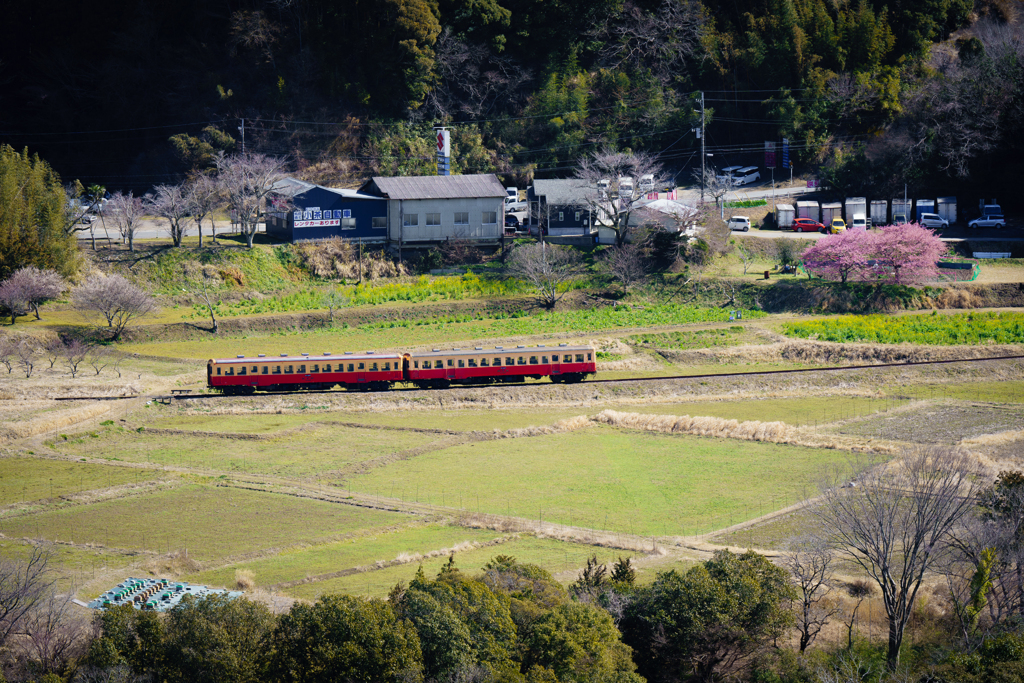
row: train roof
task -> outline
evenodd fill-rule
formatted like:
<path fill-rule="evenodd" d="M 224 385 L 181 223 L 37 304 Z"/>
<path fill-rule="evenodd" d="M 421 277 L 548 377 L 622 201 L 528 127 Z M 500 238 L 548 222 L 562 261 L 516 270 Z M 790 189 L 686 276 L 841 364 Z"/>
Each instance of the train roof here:
<path fill-rule="evenodd" d="M 415 357 L 461 355 L 499 354 L 530 351 L 535 352 L 570 351 L 594 351 L 592 346 L 571 346 L 567 344 L 559 344 L 555 346 L 538 345 L 534 346 L 526 346 L 522 345 L 502 347 L 504 346 L 496 346 L 492 348 L 476 347 L 469 349 L 462 348 L 444 349 L 433 349 L 429 352 L 413 352 L 408 355 Z"/>
<path fill-rule="evenodd" d="M 300 353 L 299 355 L 292 355 L 284 354 L 276 355 L 258 354 L 254 356 L 239 355 L 234 358 L 224 359 L 213 359 L 212 362 L 216 364 L 226 364 L 230 363 L 249 364 L 253 362 L 264 362 L 279 361 L 292 362 L 317 361 L 321 362 L 336 361 L 343 361 L 355 359 L 363 360 L 384 359 L 389 360 L 400 359 L 401 355 L 394 353 L 381 353 L 369 351 L 362 353 L 346 352 L 342 354 L 336 354 L 328 352 L 321 354 Z"/>

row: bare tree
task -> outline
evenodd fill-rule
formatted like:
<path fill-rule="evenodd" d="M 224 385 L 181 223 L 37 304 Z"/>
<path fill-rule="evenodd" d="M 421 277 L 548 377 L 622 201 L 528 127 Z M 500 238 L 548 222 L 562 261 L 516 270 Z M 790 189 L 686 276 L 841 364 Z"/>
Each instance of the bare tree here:
<path fill-rule="evenodd" d="M 94 369 L 96 376 L 99 376 L 104 369 L 111 363 L 113 359 L 109 349 L 106 347 L 97 345 L 91 348 L 86 358 L 89 365 Z"/>
<path fill-rule="evenodd" d="M 848 638 L 847 649 L 852 651 L 853 645 L 853 631 L 856 621 L 856 615 L 863 601 L 874 594 L 874 588 L 868 581 L 861 579 L 848 583 L 845 587 L 848 596 L 856 601 L 852 609 L 844 610 L 844 614 L 848 615 L 849 620 L 846 624 L 848 633 Z"/>
<path fill-rule="evenodd" d="M 219 324 L 217 320 L 215 307 L 217 302 L 217 294 L 212 288 L 211 277 L 202 266 L 190 268 L 186 266 L 185 271 L 186 286 L 185 291 L 201 302 L 206 308 L 211 319 L 211 331 L 216 335 L 219 331 Z"/>
<path fill-rule="evenodd" d="M 35 366 L 38 349 L 37 344 L 32 340 L 26 338 L 21 340 L 17 347 L 16 351 L 19 363 L 27 378 L 30 378 Z"/>
<path fill-rule="evenodd" d="M 151 214 L 165 219 L 168 223 L 168 231 L 174 247 L 180 247 L 185 233 L 191 207 L 185 189 L 182 185 L 160 185 L 155 188 L 155 194 L 147 196 L 145 207 Z"/>
<path fill-rule="evenodd" d="M 570 247 L 540 243 L 517 246 L 509 257 L 506 269 L 508 275 L 528 282 L 538 290 L 538 301 L 549 308 L 553 307 L 567 290 L 567 285 L 582 276 L 585 270 L 583 260 L 579 253 Z"/>
<path fill-rule="evenodd" d="M 91 629 L 88 618 L 77 610 L 72 598 L 73 592 L 58 594 L 52 590 L 23 617 L 20 630 L 24 637 L 20 639 L 20 648 L 39 674 L 55 674 L 66 680 L 74 673 L 79 659 L 85 654 Z"/>
<path fill-rule="evenodd" d="M 152 296 L 120 275 L 113 274 L 108 276 L 100 275 L 92 277 L 73 291 L 72 300 L 76 308 L 87 313 L 101 316 L 112 331 L 112 340 L 118 340 L 126 327 L 134 320 L 156 311 L 157 307 Z"/>
<path fill-rule="evenodd" d="M 116 225 L 123 241 L 127 242 L 130 251 L 134 253 L 134 237 L 141 224 L 144 213 L 144 203 L 142 198 L 136 197 L 130 191 L 126 194 L 116 192 L 109 201 L 106 211 L 112 218 Z"/>
<path fill-rule="evenodd" d="M 710 166 L 705 166 L 703 171 L 699 168 L 694 169 L 692 175 L 696 183 L 701 184 L 701 200 L 703 203 L 705 194 L 711 196 L 715 201 L 716 205 L 721 204 L 723 199 L 733 188 L 732 178 L 728 176 L 718 176 L 715 169 Z"/>
<path fill-rule="evenodd" d="M 49 362 L 49 368 L 52 370 L 56 362 L 62 355 L 64 343 L 58 336 L 53 336 L 47 338 L 41 347 L 44 355 Z"/>
<path fill-rule="evenodd" d="M 961 451 L 936 447 L 906 453 L 897 460 L 862 471 L 849 485 L 850 470 L 836 471 L 826 482 L 820 501 L 813 511 L 836 550 L 858 564 L 880 588 L 889 626 L 887 665 L 891 671 L 897 668 L 905 629 L 924 576 L 936 563 L 956 524 L 972 511 L 976 489 L 975 462 Z"/>
<path fill-rule="evenodd" d="M 12 373 L 13 366 L 12 359 L 16 354 L 18 345 L 18 341 L 16 337 L 9 335 L 5 335 L 0 338 L 0 364 L 2 364 L 8 369 L 8 374 Z"/>
<path fill-rule="evenodd" d="M 242 235 L 246 238 L 247 247 L 252 248 L 265 200 L 272 190 L 275 183 L 283 178 L 284 162 L 279 159 L 258 154 L 247 153 L 230 156 L 220 153 L 217 158 L 218 182 L 227 199 L 229 208 L 236 213 Z"/>
<path fill-rule="evenodd" d="M 754 262 L 755 256 L 747 245 L 744 239 L 735 243 L 736 252 L 740 259 L 743 265 L 743 273 L 745 276 L 748 272 L 749 268 Z"/>
<path fill-rule="evenodd" d="M 607 251 L 602 265 L 605 271 L 614 279 L 621 283 L 623 287 L 623 295 L 628 294 L 629 286 L 642 284 L 647 278 L 649 274 L 649 264 L 642 246 L 636 243 L 626 243 L 613 247 Z"/>
<path fill-rule="evenodd" d="M 613 230 L 616 236 L 616 242 L 619 246 L 624 242 L 630 230 L 630 217 L 634 208 L 634 202 L 644 196 L 645 183 L 657 188 L 667 182 L 667 177 L 655 157 L 646 153 L 634 153 L 616 152 L 606 148 L 582 159 L 574 176 L 585 183 L 587 187 L 582 200 L 586 208 L 590 209 L 597 223 Z"/>
<path fill-rule="evenodd" d="M 113 360 L 113 368 L 117 374 L 118 378 L 122 378 L 121 366 L 125 360 L 130 356 L 128 354 L 115 349 L 110 352 Z"/>
<path fill-rule="evenodd" d="M 641 71 L 649 71 L 665 85 L 670 85 L 704 52 L 703 41 L 709 21 L 708 15 L 700 3 L 693 0 L 663 0 L 656 9 L 648 10 L 629 0 L 625 3 L 621 11 L 608 13 L 606 21 L 593 32 L 602 46 L 598 56 L 604 66 L 614 69 L 625 67 Z"/>
<path fill-rule="evenodd" d="M 215 180 L 210 176 L 204 173 L 195 176 L 185 184 L 185 193 L 188 203 L 188 208 L 192 218 L 196 225 L 199 233 L 199 247 L 203 246 L 202 224 L 207 216 L 211 216 L 211 237 L 216 242 L 215 224 L 212 215 L 219 199 L 220 188 Z"/>
<path fill-rule="evenodd" d="M 783 562 L 790 572 L 798 592 L 797 604 L 796 625 L 799 632 L 799 649 L 802 654 L 816 638 L 822 629 L 839 611 L 838 603 L 830 598 L 834 555 L 823 538 L 809 538 L 798 544 L 798 548 L 789 554 Z"/>
<path fill-rule="evenodd" d="M 335 310 L 348 305 L 351 300 L 337 288 L 332 287 L 322 295 L 322 305 L 329 310 L 329 318 L 331 327 L 334 327 L 334 314 Z"/>
<path fill-rule="evenodd" d="M 62 350 L 61 357 L 74 379 L 79 371 L 79 367 L 86 358 L 90 350 L 90 346 L 77 339 L 73 339 L 62 345 Z"/>
<path fill-rule="evenodd" d="M 36 320 L 41 320 L 39 306 L 60 296 L 68 284 L 55 270 L 42 270 L 33 266 L 26 266 L 16 271 L 6 280 L 0 283 L 0 301 L 11 313 L 13 325 L 16 315 L 28 308 L 34 313 Z"/>
<path fill-rule="evenodd" d="M 49 570 L 49 566 L 52 556 L 49 550 L 34 545 L 27 559 L 22 560 L 0 557 L 0 650 L 7 646 L 12 636 L 20 632 L 26 618 L 32 610 L 42 603 L 50 593 L 55 582 Z"/>

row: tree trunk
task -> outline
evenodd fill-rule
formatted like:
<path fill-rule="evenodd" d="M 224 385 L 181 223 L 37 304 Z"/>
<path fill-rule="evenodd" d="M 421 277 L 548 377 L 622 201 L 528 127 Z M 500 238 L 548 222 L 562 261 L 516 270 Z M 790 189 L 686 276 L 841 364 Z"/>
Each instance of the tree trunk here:
<path fill-rule="evenodd" d="M 201 249 L 203 246 L 203 241 L 202 224 L 200 220 L 197 224 L 199 236 L 199 248 Z"/>
<path fill-rule="evenodd" d="M 886 659 L 887 663 L 887 667 L 890 672 L 896 671 L 899 665 L 899 660 L 903 634 L 895 618 L 889 618 L 889 636 Z"/>
<path fill-rule="evenodd" d="M 133 233 L 129 232 L 127 236 L 128 245 L 129 247 L 129 251 L 134 254 L 134 248 Z"/>

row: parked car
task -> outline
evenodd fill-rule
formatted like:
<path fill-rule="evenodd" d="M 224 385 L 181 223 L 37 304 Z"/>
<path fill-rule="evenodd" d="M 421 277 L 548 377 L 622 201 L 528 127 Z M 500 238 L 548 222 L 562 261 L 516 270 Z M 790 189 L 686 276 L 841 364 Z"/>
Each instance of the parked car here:
<path fill-rule="evenodd" d="M 893 214 L 893 222 L 892 220 L 893 225 L 902 225 L 908 223 L 907 215 L 901 213 Z"/>
<path fill-rule="evenodd" d="M 854 231 L 867 231 L 868 225 L 866 215 L 861 213 L 856 213 L 853 217 L 851 228 Z"/>
<path fill-rule="evenodd" d="M 1001 229 L 1005 227 L 1005 218 L 1001 215 L 990 215 L 980 217 L 969 222 L 968 227 L 972 229 L 993 227 L 997 229 Z"/>
<path fill-rule="evenodd" d="M 948 228 L 949 224 L 948 221 L 942 218 L 938 214 L 932 213 L 922 213 L 919 220 L 919 224 L 932 229 Z"/>
<path fill-rule="evenodd" d="M 794 218 L 792 226 L 793 231 L 802 233 L 803 232 L 823 231 L 826 227 L 819 222 L 809 218 Z"/>
<path fill-rule="evenodd" d="M 727 223 L 727 225 L 731 231 L 741 231 L 745 232 L 749 231 L 751 224 L 750 218 L 742 216 L 732 216 Z"/>
<path fill-rule="evenodd" d="M 506 227 L 518 227 L 520 223 L 519 218 L 512 214 L 506 214 L 504 219 L 504 223 Z"/>
<path fill-rule="evenodd" d="M 90 214 L 86 213 L 81 216 L 78 220 L 84 224 L 90 224 L 95 221 L 96 217 Z"/>
<path fill-rule="evenodd" d="M 839 218 L 833 218 L 830 224 L 825 231 L 831 234 L 838 234 L 846 231 L 846 225 L 843 219 Z"/>

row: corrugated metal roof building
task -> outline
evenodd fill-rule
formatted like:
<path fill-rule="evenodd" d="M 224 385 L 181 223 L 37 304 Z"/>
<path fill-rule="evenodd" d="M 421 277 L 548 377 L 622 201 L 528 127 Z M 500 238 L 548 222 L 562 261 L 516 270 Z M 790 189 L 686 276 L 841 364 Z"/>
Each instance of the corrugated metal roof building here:
<path fill-rule="evenodd" d="M 597 228 L 593 219 L 591 204 L 588 200 L 588 196 L 596 194 L 597 188 L 580 179 L 549 179 L 534 181 L 527 195 L 532 217 L 531 228 L 539 222 L 550 236 L 570 236 L 589 235 L 595 232 Z"/>
<path fill-rule="evenodd" d="M 466 239 L 481 243 L 497 243 L 503 234 L 505 189 L 495 175 L 491 174 L 472 175 L 399 177 L 374 177 L 360 188 L 360 192 L 388 200 L 388 239 L 399 247 L 431 244 L 451 239 Z"/>

